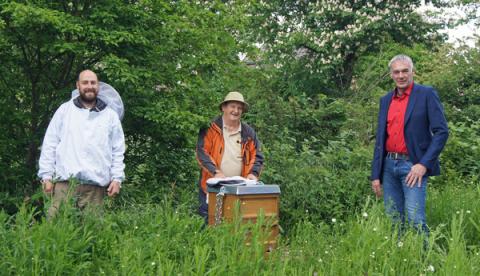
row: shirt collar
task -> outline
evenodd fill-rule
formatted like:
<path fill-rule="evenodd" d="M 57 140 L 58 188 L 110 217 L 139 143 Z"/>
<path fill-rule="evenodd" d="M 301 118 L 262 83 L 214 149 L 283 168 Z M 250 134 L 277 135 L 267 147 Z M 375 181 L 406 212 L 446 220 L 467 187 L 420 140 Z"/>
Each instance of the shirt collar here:
<path fill-rule="evenodd" d="M 95 106 L 89 110 L 91 111 L 89 112 L 99 112 L 105 109 L 107 105 L 106 103 L 99 98 L 97 96 Z M 83 105 L 80 100 L 80 96 L 77 96 L 74 100 L 73 98 L 73 102 L 75 106 L 81 109 L 86 109 Z"/>
<path fill-rule="evenodd" d="M 227 126 L 226 127 L 224 120 L 223 122 L 223 118 L 222 117 L 222 121 L 223 131 L 226 133 L 228 133 Z M 235 134 L 241 132 L 242 126 L 242 125 L 240 122 L 238 129 L 232 133 L 229 134 Z"/>
<path fill-rule="evenodd" d="M 395 98 L 403 98 L 410 95 L 413 88 L 414 83 L 412 80 L 412 82 L 404 92 L 401 96 L 398 96 L 398 88 L 395 88 L 393 96 Z"/>

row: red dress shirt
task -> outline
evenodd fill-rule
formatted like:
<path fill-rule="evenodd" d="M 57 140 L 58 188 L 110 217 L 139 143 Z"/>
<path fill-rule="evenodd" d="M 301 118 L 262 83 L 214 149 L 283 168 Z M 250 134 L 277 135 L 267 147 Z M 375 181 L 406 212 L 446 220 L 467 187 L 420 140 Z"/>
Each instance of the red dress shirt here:
<path fill-rule="evenodd" d="M 407 148 L 404 135 L 404 122 L 406 110 L 408 103 L 409 97 L 413 87 L 413 82 L 401 96 L 397 96 L 397 90 L 395 90 L 388 112 L 387 121 L 387 133 L 386 148 L 387 152 L 394 152 L 399 153 L 408 154 Z"/>

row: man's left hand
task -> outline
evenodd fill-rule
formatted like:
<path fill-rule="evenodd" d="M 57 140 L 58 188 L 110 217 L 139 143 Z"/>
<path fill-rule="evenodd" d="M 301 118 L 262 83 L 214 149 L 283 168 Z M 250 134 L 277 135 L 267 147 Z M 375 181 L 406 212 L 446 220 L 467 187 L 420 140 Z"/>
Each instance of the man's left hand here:
<path fill-rule="evenodd" d="M 258 179 L 255 175 L 251 174 L 248 174 L 246 178 L 250 180 L 258 180 Z"/>
<path fill-rule="evenodd" d="M 119 182 L 118 182 L 114 180 L 114 181 L 111 182 L 107 190 L 109 198 L 110 197 L 115 196 L 117 194 L 119 194 L 120 190 L 120 186 Z"/>
<path fill-rule="evenodd" d="M 422 182 L 422 178 L 426 172 L 426 167 L 421 164 L 414 164 L 416 165 L 412 166 L 411 170 L 407 176 L 405 181 L 406 181 L 408 187 L 412 188 L 416 184 L 418 184 L 418 187 L 421 187 Z"/>

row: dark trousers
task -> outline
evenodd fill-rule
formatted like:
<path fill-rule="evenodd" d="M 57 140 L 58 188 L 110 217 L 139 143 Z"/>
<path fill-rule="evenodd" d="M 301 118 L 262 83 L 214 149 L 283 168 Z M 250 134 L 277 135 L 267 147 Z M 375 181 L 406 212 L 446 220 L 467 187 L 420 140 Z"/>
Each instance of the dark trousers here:
<path fill-rule="evenodd" d="M 198 212 L 201 217 L 204 218 L 205 222 L 205 225 L 208 225 L 208 205 L 206 201 L 207 197 L 207 195 L 200 187 L 199 189 L 199 193 L 198 197 L 199 201 L 199 205 Z"/>

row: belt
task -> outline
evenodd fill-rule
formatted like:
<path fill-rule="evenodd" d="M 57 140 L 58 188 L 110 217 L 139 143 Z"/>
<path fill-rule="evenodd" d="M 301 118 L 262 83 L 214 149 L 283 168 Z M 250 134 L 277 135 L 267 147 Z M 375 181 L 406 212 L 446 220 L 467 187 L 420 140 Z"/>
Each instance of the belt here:
<path fill-rule="evenodd" d="M 405 160 L 409 160 L 409 158 L 408 154 L 393 152 L 388 152 L 386 156 L 388 159 L 399 160 L 397 159 Z"/>

